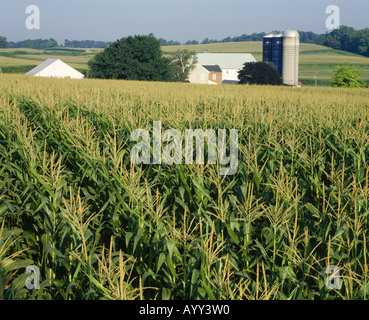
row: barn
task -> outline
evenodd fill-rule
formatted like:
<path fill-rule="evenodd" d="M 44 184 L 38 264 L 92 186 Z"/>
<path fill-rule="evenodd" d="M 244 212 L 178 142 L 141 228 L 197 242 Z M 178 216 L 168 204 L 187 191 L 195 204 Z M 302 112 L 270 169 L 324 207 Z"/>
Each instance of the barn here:
<path fill-rule="evenodd" d="M 198 64 L 199 65 L 205 68 L 205 66 L 218 66 L 220 69 L 222 77 L 222 83 L 226 84 L 239 82 L 238 76 L 238 72 L 242 69 L 244 64 L 248 62 L 256 62 L 256 60 L 251 53 L 203 53 L 205 52 L 197 54 Z M 200 69 L 195 68 L 190 75 L 189 81 L 193 83 L 203 83 L 195 81 L 198 80 L 198 77 L 192 77 L 192 73 L 198 73 Z M 209 81 L 215 81 L 210 79 Z"/>
<path fill-rule="evenodd" d="M 40 77 L 47 77 L 64 78 L 79 79 L 83 79 L 85 76 L 81 73 L 68 65 L 59 59 L 48 59 L 24 75 Z"/>

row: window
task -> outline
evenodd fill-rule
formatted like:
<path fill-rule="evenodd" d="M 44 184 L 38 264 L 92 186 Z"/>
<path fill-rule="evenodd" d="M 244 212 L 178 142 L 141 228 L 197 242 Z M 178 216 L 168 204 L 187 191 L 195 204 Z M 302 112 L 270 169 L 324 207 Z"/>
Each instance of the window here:
<path fill-rule="evenodd" d="M 205 74 L 201 74 L 201 80 L 205 80 Z"/>
<path fill-rule="evenodd" d="M 216 80 L 217 79 L 217 75 L 215 74 L 213 74 L 213 80 Z"/>

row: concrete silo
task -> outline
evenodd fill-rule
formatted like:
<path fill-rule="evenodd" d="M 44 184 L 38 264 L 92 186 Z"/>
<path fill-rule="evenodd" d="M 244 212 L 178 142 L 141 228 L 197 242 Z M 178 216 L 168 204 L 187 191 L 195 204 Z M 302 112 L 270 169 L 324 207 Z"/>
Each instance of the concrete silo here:
<path fill-rule="evenodd" d="M 283 36 L 283 70 L 282 74 L 283 84 L 293 86 L 298 86 L 299 61 L 299 46 L 300 38 L 298 32 L 295 30 L 286 30 Z"/>

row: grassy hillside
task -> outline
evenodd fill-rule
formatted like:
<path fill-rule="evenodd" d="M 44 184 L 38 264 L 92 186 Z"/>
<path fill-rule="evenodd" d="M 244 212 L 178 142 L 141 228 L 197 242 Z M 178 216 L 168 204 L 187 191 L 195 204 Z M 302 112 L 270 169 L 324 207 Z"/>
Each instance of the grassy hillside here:
<path fill-rule="evenodd" d="M 4 72 L 8 72 L 8 71 L 16 73 L 24 73 L 46 60 L 50 58 L 57 58 L 63 60 L 64 62 L 77 69 L 84 70 L 88 69 L 87 63 L 95 54 L 102 49 L 86 49 L 56 48 L 44 50 L 28 49 L 18 48 L 20 49 L 0 49 L 0 69 Z M 26 68 L 19 68 L 23 66 Z"/>
<path fill-rule="evenodd" d="M 300 80 L 305 85 L 314 85 L 314 73 L 318 71 L 318 85 L 329 85 L 329 81 L 333 75 L 335 66 L 348 62 L 356 67 L 360 71 L 363 80 L 369 83 L 369 58 L 343 51 L 336 50 L 326 47 L 313 44 L 301 44 L 300 49 Z M 24 73 L 45 60 L 49 58 L 59 58 L 73 67 L 82 71 L 87 69 L 87 61 L 102 49 L 87 49 L 55 48 L 47 50 L 19 49 L 0 49 L 0 69 L 4 72 Z M 248 53 L 252 53 L 258 61 L 262 60 L 262 42 L 233 42 L 231 43 L 222 43 L 174 46 L 167 46 L 162 48 L 165 55 L 168 55 L 180 49 L 186 49 L 197 52 L 202 52 L 205 48 L 211 52 Z"/>
<path fill-rule="evenodd" d="M 162 47 L 163 51 L 168 54 L 174 52 L 179 49 L 186 49 L 197 52 L 200 52 L 206 49 L 212 52 L 227 53 L 231 52 L 232 53 L 252 53 L 257 60 L 262 60 L 262 42 L 231 42 L 229 43 L 218 43 L 206 44 L 192 45 L 172 46 L 168 46 Z"/>

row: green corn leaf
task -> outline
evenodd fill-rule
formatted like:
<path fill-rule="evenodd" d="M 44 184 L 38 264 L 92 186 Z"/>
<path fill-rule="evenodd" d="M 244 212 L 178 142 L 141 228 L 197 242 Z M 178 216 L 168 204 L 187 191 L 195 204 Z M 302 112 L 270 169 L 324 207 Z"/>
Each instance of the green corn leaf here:
<path fill-rule="evenodd" d="M 160 254 L 158 258 L 156 270 L 156 273 L 158 273 L 160 269 L 166 258 L 166 255 L 164 253 L 160 253 Z"/>

